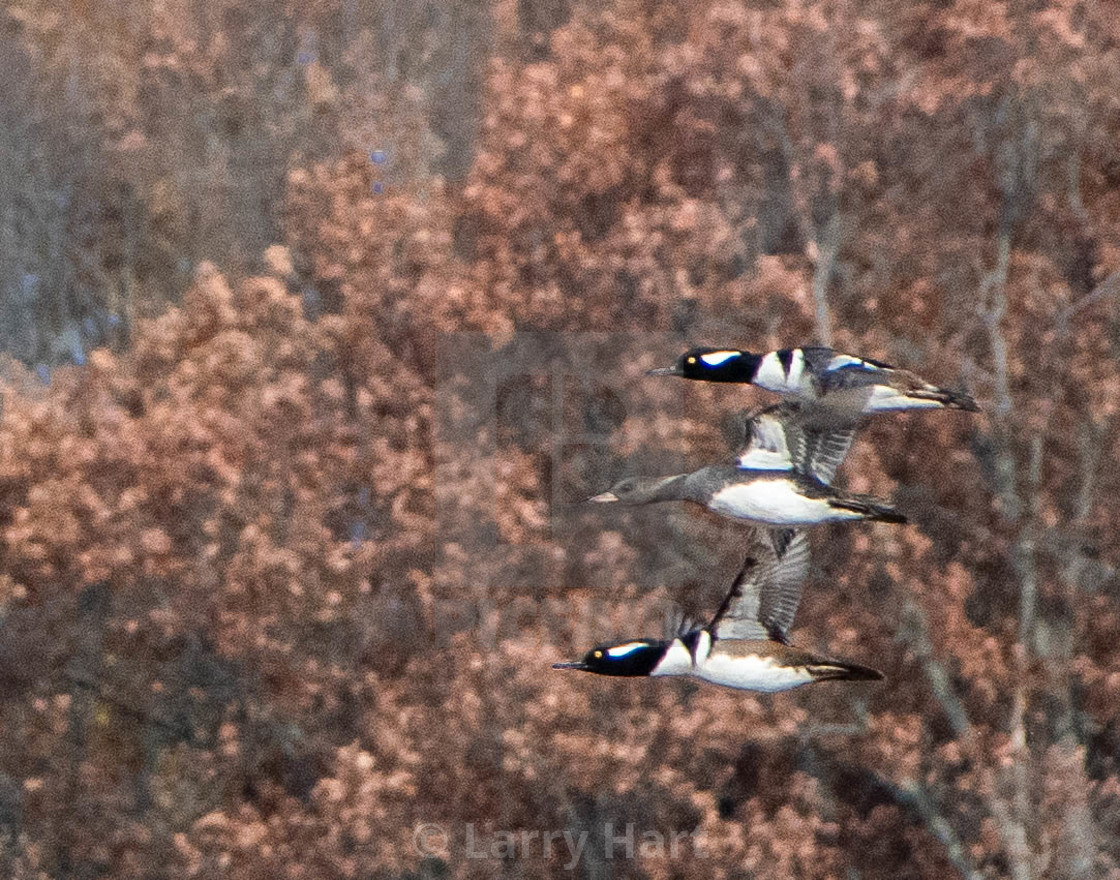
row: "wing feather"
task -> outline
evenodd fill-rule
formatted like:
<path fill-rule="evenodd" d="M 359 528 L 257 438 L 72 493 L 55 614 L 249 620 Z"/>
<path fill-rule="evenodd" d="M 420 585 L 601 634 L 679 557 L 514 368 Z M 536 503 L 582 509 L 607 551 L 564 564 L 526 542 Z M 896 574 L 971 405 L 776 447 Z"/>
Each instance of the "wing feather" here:
<path fill-rule="evenodd" d="M 848 453 L 857 431 L 853 424 L 842 426 L 816 426 L 791 417 L 786 420 L 786 433 L 794 468 L 814 476 L 827 486 L 831 484 L 839 467 Z"/>
<path fill-rule="evenodd" d="M 793 466 L 793 455 L 789 444 L 786 427 L 781 416 L 782 404 L 776 404 L 743 413 L 745 440 L 737 455 L 736 467 L 746 470 L 791 470 Z"/>
<path fill-rule="evenodd" d="M 798 530 L 781 557 L 776 557 L 772 565 L 761 575 L 762 579 L 760 603 L 760 621 L 772 638 L 785 642 L 799 606 L 803 584 L 809 572 L 810 558 L 808 534 L 807 530 Z"/>
<path fill-rule="evenodd" d="M 807 530 L 795 530 L 783 553 L 776 552 L 769 530 L 758 528 L 753 530 L 751 542 L 742 568 L 709 625 L 715 638 L 730 639 L 773 639 L 785 642 L 798 608 L 802 585 L 808 573 L 809 557 Z"/>
<path fill-rule="evenodd" d="M 836 414 L 809 410 L 794 402 L 788 401 L 749 412 L 745 416 L 745 441 L 737 455 L 737 468 L 749 470 L 793 470 L 812 475 L 827 485 L 832 482 L 855 437 L 856 422 Z"/>

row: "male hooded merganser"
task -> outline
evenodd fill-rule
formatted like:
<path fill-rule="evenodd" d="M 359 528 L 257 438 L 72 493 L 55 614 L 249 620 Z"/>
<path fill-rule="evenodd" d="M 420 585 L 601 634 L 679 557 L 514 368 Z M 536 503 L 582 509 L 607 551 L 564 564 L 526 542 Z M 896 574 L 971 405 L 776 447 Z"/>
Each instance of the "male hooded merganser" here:
<path fill-rule="evenodd" d="M 673 375 L 696 380 L 752 384 L 767 390 L 855 413 L 870 413 L 931 408 L 946 408 L 979 411 L 971 396 L 932 385 L 911 372 L 880 362 L 844 354 L 825 347 L 811 346 L 755 354 L 739 349 L 695 348 L 682 355 L 674 366 L 648 371 L 652 375 Z"/>
<path fill-rule="evenodd" d="M 809 558 L 806 531 L 797 531 L 781 556 L 776 553 L 762 530 L 756 530 L 748 556 L 732 587 L 708 625 L 684 633 L 672 639 L 638 639 L 595 647 L 579 661 L 554 664 L 555 669 L 574 669 L 614 676 L 653 676 L 688 675 L 732 688 L 769 692 L 786 690 L 816 681 L 833 680 L 881 680 L 884 674 L 871 668 L 822 657 L 789 645 L 787 636 L 798 606 L 802 582 L 807 574 Z"/>
<path fill-rule="evenodd" d="M 617 502 L 632 505 L 678 500 L 691 501 L 721 515 L 767 525 L 785 527 L 804 527 L 827 523 L 860 520 L 906 523 L 906 518 L 884 502 L 865 495 L 848 493 L 828 487 L 815 476 L 794 470 L 746 469 L 730 464 L 707 466 L 691 473 L 658 478 L 628 477 L 618 482 L 608 490 L 589 499 L 593 502 Z"/>

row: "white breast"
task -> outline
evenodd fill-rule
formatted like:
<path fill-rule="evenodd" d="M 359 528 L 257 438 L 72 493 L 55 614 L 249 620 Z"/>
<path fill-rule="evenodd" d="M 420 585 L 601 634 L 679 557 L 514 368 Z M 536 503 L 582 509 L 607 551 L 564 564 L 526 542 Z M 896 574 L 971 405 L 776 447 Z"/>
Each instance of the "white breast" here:
<path fill-rule="evenodd" d="M 760 360 L 753 379 L 753 384 L 773 392 L 785 394 L 796 394 L 800 396 L 814 396 L 814 387 L 802 349 L 793 349 L 788 371 L 784 367 L 777 352 L 770 352 Z"/>
<path fill-rule="evenodd" d="M 805 668 L 781 666 L 772 657 L 756 656 L 733 656 L 716 651 L 709 656 L 694 674 L 703 680 L 735 688 L 768 692 L 784 691 L 810 682 L 814 679 Z"/>
<path fill-rule="evenodd" d="M 787 374 L 776 352 L 770 352 L 761 359 L 755 373 L 752 383 L 767 390 L 781 393 L 791 391 L 787 386 Z"/>
<path fill-rule="evenodd" d="M 860 518 L 853 512 L 831 508 L 825 499 L 812 499 L 799 494 L 788 479 L 764 479 L 730 486 L 715 492 L 708 506 L 713 511 L 737 518 L 783 526 L 811 525 L 824 522 Z"/>
<path fill-rule="evenodd" d="M 674 640 L 663 658 L 649 675 L 654 676 L 685 675 L 693 672 L 693 658 L 691 653 L 679 638 Z"/>

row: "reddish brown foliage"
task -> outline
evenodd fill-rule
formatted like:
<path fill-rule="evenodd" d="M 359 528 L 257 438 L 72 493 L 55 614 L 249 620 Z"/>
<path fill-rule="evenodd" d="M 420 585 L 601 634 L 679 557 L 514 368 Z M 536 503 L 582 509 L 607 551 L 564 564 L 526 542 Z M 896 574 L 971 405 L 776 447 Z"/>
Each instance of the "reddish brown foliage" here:
<path fill-rule="evenodd" d="M 1120 699 L 1116 532 L 1120 222 L 1115 145 L 1120 140 L 1115 17 L 1100 4 L 808 2 L 671 6 L 624 1 L 569 7 L 546 42 L 505 2 L 459 12 L 458 30 L 499 24 L 461 84 L 482 109 L 455 129 L 433 65 L 460 56 L 433 31 L 419 61 L 395 50 L 388 7 L 344 27 L 351 4 L 215 4 L 214 18 L 185 27 L 175 4 L 99 46 L 105 12 L 79 4 L 72 22 L 31 1 L 5 13 L 46 83 L 70 53 L 89 80 L 104 152 L 146 216 L 144 258 L 123 259 L 82 244 L 131 335 L 43 385 L 16 365 L 4 368 L 0 442 L 0 866 L 17 877 L 488 877 L 507 867 L 524 877 L 570 876 L 568 849 L 540 839 L 499 847 L 504 832 L 587 833 L 578 871 L 604 877 L 838 877 L 1120 877 Z M 571 506 L 625 471 L 670 469 L 727 455 L 722 418 L 755 398 L 746 391 L 644 378 L 691 341 L 764 347 L 830 337 L 837 348 L 901 363 L 942 384 L 968 383 L 986 412 L 884 418 L 868 428 L 842 472 L 850 488 L 894 495 L 915 525 L 822 531 L 795 636 L 803 644 L 885 669 L 887 683 L 765 697 L 691 685 L 552 673 L 548 665 L 614 635 L 656 635 L 670 600 L 703 617 L 738 564 L 741 530 L 663 508 L 620 517 Z M 178 172 L 207 166 L 236 177 L 242 162 L 274 208 L 248 238 L 226 185 L 207 196 Z M 184 93 L 244 135 L 241 152 L 197 147 L 189 117 L 174 111 Z M 607 858 L 606 826 L 690 838 L 684 849 Z M 396 180 L 376 194 L 369 137 L 393 137 Z M 312 27 L 324 37 L 294 75 L 274 55 Z M 180 304 L 162 310 L 184 253 L 201 257 Z M 443 180 L 455 148 L 463 179 Z"/>

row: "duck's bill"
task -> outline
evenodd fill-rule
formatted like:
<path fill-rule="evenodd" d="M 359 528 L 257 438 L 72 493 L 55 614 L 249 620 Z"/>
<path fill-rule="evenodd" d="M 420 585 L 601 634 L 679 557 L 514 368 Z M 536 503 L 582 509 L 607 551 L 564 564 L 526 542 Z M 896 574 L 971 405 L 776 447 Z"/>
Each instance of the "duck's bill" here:
<path fill-rule="evenodd" d="M 570 669 L 586 671 L 588 669 L 587 664 L 582 661 L 571 661 L 569 662 L 556 663 L 552 665 L 552 669 Z"/>
<path fill-rule="evenodd" d="M 598 503 L 617 502 L 619 500 L 617 495 L 610 491 L 607 491 L 591 497 L 586 500 L 589 503 L 593 502 Z"/>
<path fill-rule="evenodd" d="M 650 369 L 646 374 L 651 375 L 679 376 L 683 374 L 679 366 L 673 364 L 673 366 Z"/>

